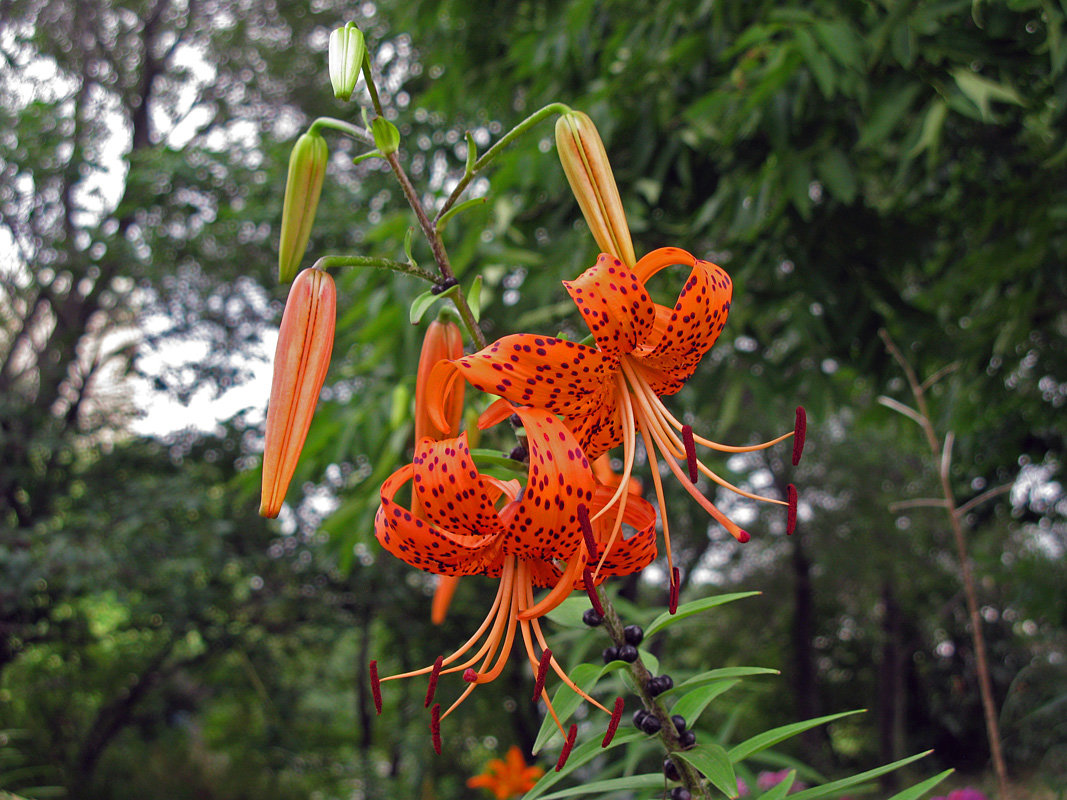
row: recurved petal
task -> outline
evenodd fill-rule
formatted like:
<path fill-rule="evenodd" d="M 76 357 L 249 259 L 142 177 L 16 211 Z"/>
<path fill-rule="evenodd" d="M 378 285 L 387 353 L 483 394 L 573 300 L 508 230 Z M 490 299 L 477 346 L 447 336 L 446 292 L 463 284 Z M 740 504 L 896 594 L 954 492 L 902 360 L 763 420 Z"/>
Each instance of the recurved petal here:
<path fill-rule="evenodd" d="M 570 558 L 583 540 L 578 514 L 578 505 L 590 506 L 597 485 L 590 466 L 577 441 L 565 424 L 554 415 L 541 409 L 519 407 L 515 412 L 520 416 L 527 436 L 529 457 L 529 471 L 525 490 L 518 500 L 508 504 L 500 513 L 507 527 L 507 534 L 503 545 L 505 552 L 527 559 Z"/>
<path fill-rule="evenodd" d="M 558 338 L 528 334 L 515 334 L 504 337 L 478 352 L 451 362 L 470 384 L 481 391 L 500 396 L 518 405 L 539 407 L 558 414 L 573 416 L 592 413 L 603 401 L 601 389 L 612 382 L 618 367 L 617 359 L 590 347 Z"/>
<path fill-rule="evenodd" d="M 618 537 L 604 560 L 597 580 L 598 584 L 608 575 L 627 575 L 639 571 L 652 562 L 657 555 L 656 538 L 656 513 L 654 507 L 644 499 L 631 494 L 627 499 L 622 523 L 635 531 L 627 538 Z M 609 511 L 594 521 L 594 533 L 601 547 L 605 547 L 609 540 L 615 517 L 613 512 Z M 595 512 L 610 500 L 614 493 L 613 487 L 600 485 L 595 494 L 592 507 Z"/>
<path fill-rule="evenodd" d="M 643 282 L 666 267 L 677 264 L 692 268 L 672 310 L 660 310 L 655 319 L 653 332 L 635 354 L 645 366 L 683 382 L 691 376 L 703 355 L 712 347 L 725 325 L 732 297 L 732 282 L 724 270 L 711 262 L 699 260 L 680 248 L 662 248 L 648 254 L 639 261 L 634 271 Z"/>
<path fill-rule="evenodd" d="M 435 320 L 428 326 L 424 337 L 416 377 L 415 406 L 415 442 L 420 441 L 424 437 L 441 440 L 457 429 L 462 416 L 464 392 L 464 383 L 451 382 L 446 390 L 439 383 L 431 383 L 431 372 L 438 362 L 463 357 L 462 335 L 456 322 Z M 438 428 L 431 415 L 431 407 L 438 408 L 448 424 L 447 428 Z M 433 391 L 440 392 L 442 396 L 432 396 Z"/>
<path fill-rule="evenodd" d="M 393 499 L 402 485 L 412 479 L 415 464 L 408 464 L 393 473 L 383 484 L 381 490 L 381 504 L 375 516 L 375 535 L 381 545 L 394 556 L 417 568 L 440 575 L 459 576 L 485 573 L 495 551 L 495 535 L 472 536 L 456 535 L 420 519 Z"/>
<path fill-rule="evenodd" d="M 328 368 L 332 351 L 336 318 L 336 289 L 333 279 L 323 270 L 309 269 L 300 272 L 292 284 L 283 314 L 274 362 L 274 372 L 266 422 L 260 515 L 275 518 L 279 512 L 299 458 Z"/>
<path fill-rule="evenodd" d="M 656 308 L 644 287 L 635 274 L 616 257 L 602 253 L 594 266 L 586 270 L 576 280 L 563 282 L 594 336 L 601 350 L 614 355 L 630 353 L 646 339 L 653 328 L 656 316 Z"/>
<path fill-rule="evenodd" d="M 413 460 L 413 494 L 424 518 L 432 524 L 457 534 L 496 534 L 500 529 L 500 519 L 493 503 L 501 492 L 497 487 L 486 483 L 479 474 L 470 454 L 465 431 L 460 437 L 441 441 L 423 439 L 417 444 Z"/>

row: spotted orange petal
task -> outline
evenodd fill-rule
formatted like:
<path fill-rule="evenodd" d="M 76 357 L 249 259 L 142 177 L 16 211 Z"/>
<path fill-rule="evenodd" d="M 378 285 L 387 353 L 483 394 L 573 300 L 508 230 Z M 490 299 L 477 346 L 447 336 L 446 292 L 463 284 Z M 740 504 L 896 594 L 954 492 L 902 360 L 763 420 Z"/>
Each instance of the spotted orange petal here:
<path fill-rule="evenodd" d="M 508 533 L 504 547 L 506 552 L 524 559 L 569 559 L 582 543 L 581 527 L 578 518 L 578 506 L 591 504 L 597 485 L 588 461 L 577 441 L 564 422 L 552 414 L 541 409 L 520 407 L 515 410 L 522 421 L 527 437 L 529 457 L 529 472 L 525 489 L 519 499 L 507 505 L 501 512 L 501 518 L 508 527 Z"/>
<path fill-rule="evenodd" d="M 684 382 L 692 375 L 704 354 L 712 347 L 725 325 L 732 297 L 732 282 L 726 272 L 711 262 L 700 260 L 680 248 L 661 248 L 643 257 L 635 267 L 635 273 L 644 282 L 666 267 L 677 264 L 691 266 L 691 271 L 673 308 L 668 312 L 659 307 L 654 324 L 654 331 L 637 351 L 638 360 L 645 366 L 669 375 L 676 381 Z"/>
<path fill-rule="evenodd" d="M 492 574 L 489 566 L 497 561 L 499 533 L 476 536 L 457 535 L 437 527 L 416 517 L 410 511 L 393 500 L 398 490 L 413 477 L 414 465 L 409 464 L 402 467 L 385 480 L 381 489 L 381 504 L 375 518 L 375 536 L 384 549 L 413 567 L 442 575 L 454 575 Z"/>
<path fill-rule="evenodd" d="M 471 385 L 482 391 L 503 397 L 518 405 L 536 407 L 567 416 L 591 414 L 602 402 L 601 391 L 606 384 L 610 384 L 618 365 L 616 359 L 591 347 L 558 338 L 526 334 L 515 334 L 504 337 L 478 352 L 452 362 Z M 434 375 L 445 381 L 448 376 L 442 371 Z"/>
<path fill-rule="evenodd" d="M 477 534 L 495 533 L 500 530 L 500 519 L 493 505 L 501 490 L 487 484 L 479 474 L 470 454 L 466 431 L 457 438 L 440 441 L 424 439 L 416 445 L 414 457 L 413 492 L 426 520 L 432 524 L 450 531 Z"/>
<path fill-rule="evenodd" d="M 656 512 L 654 507 L 644 499 L 631 494 L 627 500 L 622 522 L 636 531 L 630 537 L 617 539 L 608 552 L 600 568 L 597 584 L 610 575 L 627 575 L 641 570 L 655 559 L 657 554 L 656 539 Z M 609 541 L 614 521 L 614 514 L 608 513 L 593 521 L 594 533 L 600 546 L 605 547 Z M 595 512 L 612 500 L 614 488 L 601 484 L 595 494 L 592 507 Z"/>
<path fill-rule="evenodd" d="M 656 307 L 638 277 L 616 257 L 602 253 L 594 266 L 584 271 L 577 279 L 563 283 L 593 334 L 601 351 L 615 355 L 630 353 L 649 336 L 656 318 Z"/>

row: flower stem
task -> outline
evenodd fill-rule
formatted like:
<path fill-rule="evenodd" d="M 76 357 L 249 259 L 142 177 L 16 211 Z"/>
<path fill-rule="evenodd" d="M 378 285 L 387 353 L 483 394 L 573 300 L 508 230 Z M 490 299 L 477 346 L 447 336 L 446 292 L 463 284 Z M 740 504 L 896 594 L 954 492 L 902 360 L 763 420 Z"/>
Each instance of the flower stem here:
<path fill-rule="evenodd" d="M 363 144 L 374 146 L 374 140 L 371 134 L 367 130 L 358 127 L 342 120 L 330 117 L 319 117 L 313 122 L 309 128 L 309 132 L 318 133 L 321 128 L 325 128 L 338 131 Z"/>
<path fill-rule="evenodd" d="M 322 269 L 331 269 L 349 267 L 368 267 L 389 270 L 411 275 L 422 279 L 430 283 L 436 283 L 438 279 L 435 275 L 411 262 L 405 262 L 376 257 L 347 255 L 334 255 L 319 258 L 313 266 Z"/>
<path fill-rule="evenodd" d="M 465 173 L 436 215 L 434 222 L 440 221 L 462 194 L 476 174 L 489 165 L 501 151 L 517 138 L 544 119 L 554 115 L 567 113 L 571 109 L 563 103 L 554 103 L 547 105 L 530 115 L 519 123 L 502 137 L 473 164 L 466 169 Z"/>
<path fill-rule="evenodd" d="M 667 709 L 659 698 L 651 694 L 648 689 L 648 682 L 653 677 L 650 671 L 644 664 L 639 654 L 636 660 L 628 666 L 640 698 L 646 710 L 657 718 L 661 725 L 658 735 L 668 756 L 683 749 L 678 732 Z M 596 590 L 604 610 L 603 626 L 617 647 L 626 644 L 622 621 L 606 593 L 599 586 Z M 683 759 L 672 757 L 683 785 L 688 789 L 692 796 L 712 800 L 708 787 L 697 770 Z"/>

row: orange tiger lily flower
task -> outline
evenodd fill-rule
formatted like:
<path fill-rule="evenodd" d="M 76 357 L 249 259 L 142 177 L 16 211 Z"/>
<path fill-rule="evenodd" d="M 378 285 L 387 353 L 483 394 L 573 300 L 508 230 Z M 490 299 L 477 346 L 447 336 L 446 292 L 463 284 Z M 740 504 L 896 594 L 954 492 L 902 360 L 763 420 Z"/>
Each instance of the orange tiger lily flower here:
<path fill-rule="evenodd" d="M 416 443 L 427 437 L 439 441 L 457 429 L 463 414 L 464 384 L 454 385 L 444 399 L 434 398 L 435 402 L 443 403 L 445 419 L 449 426 L 447 430 L 443 430 L 433 423 L 429 410 L 431 403 L 428 393 L 428 384 L 431 370 L 439 361 L 460 358 L 463 354 L 463 343 L 461 330 L 455 321 L 436 319 L 428 327 L 424 338 L 417 370 L 415 397 L 414 434 Z M 431 619 L 434 624 L 442 624 L 460 578 L 452 576 L 439 576 L 431 608 Z M 416 499 L 412 506 L 414 513 L 424 519 Z"/>
<path fill-rule="evenodd" d="M 277 517 L 302 450 L 331 358 L 336 320 L 336 288 L 332 277 L 321 269 L 309 268 L 298 274 L 291 287 L 283 314 L 275 356 L 273 378 L 266 422 L 260 514 L 265 517 Z"/>
<path fill-rule="evenodd" d="M 484 788 L 492 792 L 496 800 L 509 800 L 509 798 L 517 797 L 532 789 L 538 779 L 544 774 L 544 770 L 537 766 L 528 766 L 519 747 L 514 745 L 508 751 L 504 759 L 492 759 L 488 762 L 485 772 L 467 779 L 468 788 Z"/>
<path fill-rule="evenodd" d="M 543 684 L 550 667 L 575 693 L 612 715 L 614 725 L 621 710 L 621 702 L 612 713 L 574 684 L 555 660 L 541 628 L 539 619 L 576 589 L 604 580 L 609 575 L 632 574 L 655 559 L 655 514 L 650 504 L 636 497 L 628 506 L 624 521 L 637 532 L 618 543 L 603 561 L 596 580 L 588 568 L 612 533 L 608 521 L 589 522 L 590 516 L 610 499 L 612 491 L 596 482 L 588 462 L 567 426 L 552 414 L 536 408 L 507 409 L 518 414 L 528 437 L 529 471 L 524 490 L 517 481 L 503 481 L 478 473 L 468 447 L 466 435 L 437 442 L 425 438 L 417 445 L 413 463 L 400 468 L 384 482 L 375 523 L 376 538 L 386 550 L 412 566 L 443 576 L 486 575 L 500 580 L 489 614 L 468 641 L 453 653 L 422 669 L 378 679 L 376 661 L 371 664 L 372 685 L 380 714 L 380 682 L 421 675 L 430 675 L 429 707 L 439 676 L 459 672 L 468 686 L 442 715 L 436 705 L 431 724 L 435 747 L 439 750 L 439 723 L 467 697 L 477 684 L 493 681 L 503 670 L 518 632 L 529 660 L 537 675 L 535 698 L 542 698 L 562 731 Z M 424 521 L 394 499 L 407 483 L 426 517 Z M 535 603 L 534 588 L 553 587 L 545 597 Z"/>
<path fill-rule="evenodd" d="M 432 377 L 444 387 L 454 381 L 457 369 L 472 386 L 515 403 L 538 407 L 565 417 L 587 456 L 594 460 L 611 448 L 623 444 L 623 471 L 610 504 L 617 503 L 615 527 L 602 559 L 610 552 L 629 498 L 626 488 L 633 470 L 638 433 L 642 438 L 651 463 L 651 474 L 663 519 L 665 547 L 671 572 L 672 598 L 678 582 L 673 566 L 668 525 L 658 463 L 662 459 L 694 499 L 739 541 L 747 541 L 750 536 L 718 509 L 695 485 L 699 474 L 747 498 L 789 506 L 788 531 L 795 522 L 795 490 L 790 489 L 788 501 L 756 495 L 732 485 L 696 458 L 695 444 L 730 454 L 764 449 L 797 434 L 797 446 L 803 441 L 802 409 L 795 430 L 754 446 L 727 446 L 695 435 L 666 408 L 660 397 L 678 392 L 723 330 L 731 303 L 732 283 L 725 270 L 678 248 L 660 248 L 640 259 L 631 271 L 616 257 L 602 253 L 596 264 L 573 281 L 563 282 L 593 334 L 596 347 L 547 336 L 517 334 L 504 337 L 479 352 L 438 367 Z M 644 286 L 650 278 L 671 265 L 687 265 L 691 271 L 672 308 L 653 302 Z M 799 458 L 799 446 L 794 447 L 794 464 Z M 597 515 L 607 514 L 609 507 L 604 505 Z"/>

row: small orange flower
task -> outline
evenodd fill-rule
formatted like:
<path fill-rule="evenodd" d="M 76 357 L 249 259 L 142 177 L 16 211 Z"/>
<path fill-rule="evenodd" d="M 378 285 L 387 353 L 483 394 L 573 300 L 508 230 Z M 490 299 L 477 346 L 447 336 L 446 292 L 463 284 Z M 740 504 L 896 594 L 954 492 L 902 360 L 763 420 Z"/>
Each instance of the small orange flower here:
<path fill-rule="evenodd" d="M 531 789 L 544 773 L 542 768 L 535 766 L 528 766 L 519 747 L 513 745 L 508 751 L 504 759 L 493 759 L 488 762 L 485 772 L 468 779 L 467 786 L 471 788 L 484 788 L 490 791 L 497 800 L 506 800 L 520 796 Z"/>
<path fill-rule="evenodd" d="M 321 269 L 309 268 L 298 274 L 292 285 L 283 314 L 274 362 L 274 372 L 266 424 L 260 514 L 265 517 L 276 517 L 279 513 L 303 446 L 327 371 L 331 357 L 336 319 L 336 288 L 332 277 Z"/>
<path fill-rule="evenodd" d="M 610 575 L 632 574 L 655 559 L 655 514 L 650 504 L 639 498 L 632 498 L 623 521 L 637 532 L 621 542 L 602 561 L 599 577 L 594 578 L 589 569 L 612 530 L 607 520 L 590 523 L 590 517 L 610 499 L 612 491 L 598 483 L 568 427 L 554 415 L 539 409 L 506 407 L 502 416 L 517 413 L 528 436 L 529 469 L 524 490 L 518 481 L 503 481 L 478 472 L 467 444 L 466 435 L 437 442 L 425 438 L 417 444 L 413 463 L 400 468 L 384 482 L 375 523 L 375 535 L 383 548 L 410 565 L 442 576 L 484 575 L 500 579 L 493 606 L 477 631 L 454 653 L 422 669 L 378 679 L 375 661 L 371 667 L 372 684 L 380 714 L 379 683 L 419 675 L 431 676 L 426 705 L 430 705 L 439 676 L 460 672 L 467 686 L 443 715 L 435 705 L 431 725 L 435 747 L 439 749 L 439 725 L 479 684 L 492 681 L 502 673 L 518 633 L 522 637 L 529 662 L 538 676 L 534 699 L 542 698 L 562 731 L 543 684 L 550 667 L 567 686 L 610 715 L 616 725 L 621 701 L 613 713 L 576 686 L 559 666 L 541 630 L 540 619 L 578 587 L 590 589 Z M 398 493 L 410 482 L 412 501 L 422 508 L 423 520 L 395 500 Z M 539 602 L 534 601 L 534 587 L 553 587 Z"/>

